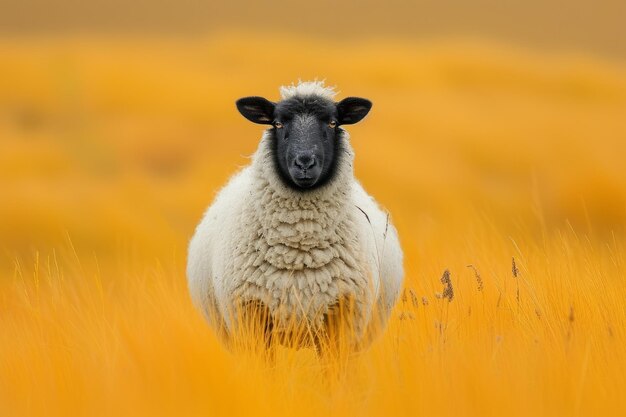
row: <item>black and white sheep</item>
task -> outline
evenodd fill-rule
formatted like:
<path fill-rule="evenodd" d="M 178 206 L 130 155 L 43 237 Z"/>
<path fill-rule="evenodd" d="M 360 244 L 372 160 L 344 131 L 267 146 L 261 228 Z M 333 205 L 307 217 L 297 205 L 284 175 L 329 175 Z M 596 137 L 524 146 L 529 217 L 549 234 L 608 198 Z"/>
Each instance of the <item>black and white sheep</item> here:
<path fill-rule="evenodd" d="M 329 318 L 341 303 L 348 300 L 351 324 L 350 345 L 355 349 L 366 345 L 383 327 L 398 296 L 403 280 L 402 252 L 395 229 L 388 216 L 364 190 L 353 174 L 353 153 L 348 134 L 341 126 L 359 122 L 370 110 L 371 102 L 365 99 L 352 97 L 334 103 L 334 90 L 315 80 L 281 88 L 281 101 L 274 103 L 260 97 L 245 97 L 236 102 L 242 116 L 255 123 L 269 125 L 250 164 L 233 177 L 221 191 L 206 212 L 190 243 L 187 271 L 189 289 L 194 303 L 205 315 L 208 321 L 227 341 L 236 330 L 239 314 L 245 314 L 247 305 L 261 306 L 268 312 L 264 328 L 269 335 L 288 332 L 288 324 L 304 325 L 311 340 L 300 344 L 318 343 L 318 334 L 329 335 Z"/>

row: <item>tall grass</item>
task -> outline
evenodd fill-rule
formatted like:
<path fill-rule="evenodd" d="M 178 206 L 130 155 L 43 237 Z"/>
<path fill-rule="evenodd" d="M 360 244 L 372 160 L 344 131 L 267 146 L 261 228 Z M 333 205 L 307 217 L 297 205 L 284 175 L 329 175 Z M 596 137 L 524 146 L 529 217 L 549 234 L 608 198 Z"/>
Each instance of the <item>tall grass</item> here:
<path fill-rule="evenodd" d="M 626 74 L 620 66 L 573 57 L 557 57 L 461 42 L 414 45 L 390 41 L 332 45 L 305 40 L 281 41 L 282 51 L 261 47 L 277 39 L 231 35 L 199 41 L 135 40 L 124 42 L 110 40 L 4 41 L 0 81 L 0 344 L 0 414 L 5 415 L 509 415 L 623 415 L 626 409 L 626 307 L 625 254 L 626 148 Z M 350 129 L 357 155 L 355 170 L 367 189 L 391 211 L 405 250 L 407 283 L 385 333 L 367 351 L 349 358 L 337 374 L 309 348 L 298 350 L 278 346 L 272 361 L 261 351 L 231 353 L 224 348 L 189 302 L 184 273 L 186 242 L 215 191 L 254 149 L 261 132 L 238 117 L 232 104 L 238 96 L 258 94 L 276 98 L 276 85 L 317 75 L 337 84 L 345 95 L 364 95 L 376 103 L 370 118 Z"/>

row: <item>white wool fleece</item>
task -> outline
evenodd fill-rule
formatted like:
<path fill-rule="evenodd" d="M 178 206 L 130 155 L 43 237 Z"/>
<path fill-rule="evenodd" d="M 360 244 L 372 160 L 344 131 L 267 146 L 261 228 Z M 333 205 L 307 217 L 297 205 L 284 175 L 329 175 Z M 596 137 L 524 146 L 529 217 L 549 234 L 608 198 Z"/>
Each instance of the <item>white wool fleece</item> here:
<path fill-rule="evenodd" d="M 227 339 L 229 332 L 233 330 L 232 315 L 240 301 L 261 301 L 267 306 L 275 323 L 283 323 L 294 317 L 315 327 L 322 325 L 322 314 L 343 297 L 352 297 L 359 318 L 354 327 L 356 341 L 365 343 L 364 337 L 373 335 L 386 321 L 399 293 L 403 278 L 402 253 L 395 228 L 391 224 L 387 213 L 383 212 L 355 179 L 353 173 L 353 153 L 347 133 L 343 134 L 343 145 L 334 179 L 317 189 L 302 192 L 286 187 L 276 171 L 268 131 L 262 139 L 250 165 L 234 176 L 218 195 L 198 226 L 189 246 L 187 273 L 190 292 L 195 305 L 203 311 L 210 324 Z"/>

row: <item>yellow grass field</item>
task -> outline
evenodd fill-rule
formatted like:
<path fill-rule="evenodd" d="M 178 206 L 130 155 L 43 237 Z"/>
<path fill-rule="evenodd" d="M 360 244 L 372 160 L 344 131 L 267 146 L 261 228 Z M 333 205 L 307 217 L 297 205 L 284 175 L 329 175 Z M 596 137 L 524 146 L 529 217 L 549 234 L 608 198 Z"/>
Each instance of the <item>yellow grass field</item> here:
<path fill-rule="evenodd" d="M 503 45 L 457 40 L 416 43 L 380 38 L 355 43 L 229 33 L 201 39 L 29 38 L 0 40 L 0 416 L 220 416 L 243 415 L 266 416 L 626 416 L 626 67 L 586 57 L 518 49 Z M 273 366 L 254 355 L 233 355 L 224 349 L 193 308 L 186 292 L 186 243 L 214 194 L 254 151 L 263 129 L 246 121 L 235 111 L 234 100 L 252 94 L 278 99 L 277 87 L 300 79 L 325 79 L 340 90 L 339 98 L 355 94 L 372 99 L 375 107 L 365 121 L 349 128 L 356 153 L 356 174 L 370 193 L 391 212 L 405 251 L 406 289 L 386 332 L 368 351 L 351 360 L 338 380 L 330 379 L 311 350 L 281 349 Z M 439 298 L 442 272 L 450 270 L 454 293 L 452 301 Z"/>

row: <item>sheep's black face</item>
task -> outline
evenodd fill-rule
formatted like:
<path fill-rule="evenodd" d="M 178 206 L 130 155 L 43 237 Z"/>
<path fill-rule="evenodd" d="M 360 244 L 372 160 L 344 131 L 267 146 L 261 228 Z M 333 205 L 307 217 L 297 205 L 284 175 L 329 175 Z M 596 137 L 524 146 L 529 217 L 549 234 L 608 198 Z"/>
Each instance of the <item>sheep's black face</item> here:
<path fill-rule="evenodd" d="M 273 136 L 272 144 L 277 172 L 288 186 L 303 191 L 321 186 L 331 181 L 340 162 L 343 130 L 339 126 L 343 124 L 352 124 L 361 120 L 371 109 L 371 101 L 359 98 L 347 98 L 338 103 L 322 97 L 310 96 L 289 98 L 275 104 L 261 97 L 248 97 L 237 100 L 237 107 L 244 117 L 256 123 L 272 125 L 271 132 Z"/>
<path fill-rule="evenodd" d="M 322 185 L 331 179 L 337 165 L 337 156 L 341 143 L 341 136 L 337 121 L 337 113 L 334 103 L 328 100 L 311 98 L 307 99 L 292 98 L 278 103 L 275 109 L 273 127 L 275 161 L 282 178 L 290 185 L 303 189 L 307 189 Z"/>

